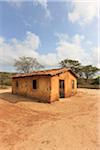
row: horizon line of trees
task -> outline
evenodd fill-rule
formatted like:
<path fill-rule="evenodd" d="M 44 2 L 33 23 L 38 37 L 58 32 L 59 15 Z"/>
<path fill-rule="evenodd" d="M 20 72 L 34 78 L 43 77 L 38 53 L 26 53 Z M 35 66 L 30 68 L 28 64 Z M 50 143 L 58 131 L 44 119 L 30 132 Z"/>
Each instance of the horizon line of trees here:
<path fill-rule="evenodd" d="M 91 65 L 83 65 L 77 60 L 67 59 L 66 59 L 62 60 L 62 61 L 58 63 L 59 67 L 64 67 L 69 68 L 78 75 L 79 78 L 86 78 L 88 80 L 89 78 L 93 78 L 95 74 L 99 71 L 100 71 L 100 69 L 95 66 Z M 39 61 L 35 58 L 22 56 L 15 60 L 14 66 L 15 66 L 17 71 L 21 73 L 29 73 L 33 71 L 34 70 L 38 69 L 45 68 L 45 66 L 38 62 Z"/>
<path fill-rule="evenodd" d="M 79 78 L 86 78 L 88 81 L 89 78 L 93 78 L 94 76 L 94 74 L 95 76 L 97 72 L 100 71 L 100 68 L 95 67 L 97 66 L 89 65 L 82 65 L 78 60 L 66 59 L 64 61 L 63 59 L 60 63 L 61 66 L 64 67 L 70 68 L 71 70 L 77 74 Z"/>
<path fill-rule="evenodd" d="M 95 66 L 91 65 L 83 65 L 77 60 L 67 59 L 65 59 L 61 61 L 58 64 L 58 66 L 62 68 L 63 67 L 69 68 L 78 75 L 78 83 L 79 85 L 83 85 L 85 87 L 84 85 L 86 84 L 89 85 L 100 85 L 100 76 L 99 76 L 96 78 L 95 79 L 93 78 L 100 69 Z M 24 57 L 19 57 L 19 58 L 15 60 L 14 67 L 16 67 L 17 72 L 22 73 L 29 73 L 33 71 L 33 70 L 42 69 L 46 67 L 37 61 L 39 60 L 35 59 L 37 58 L 28 57 L 22 56 Z M 11 78 L 13 73 L 0 72 L 0 86 L 1 88 L 7 85 L 10 86 L 11 84 Z M 96 87 L 94 86 L 93 86 L 94 88 Z M 14 74 L 16 74 L 15 72 Z"/>

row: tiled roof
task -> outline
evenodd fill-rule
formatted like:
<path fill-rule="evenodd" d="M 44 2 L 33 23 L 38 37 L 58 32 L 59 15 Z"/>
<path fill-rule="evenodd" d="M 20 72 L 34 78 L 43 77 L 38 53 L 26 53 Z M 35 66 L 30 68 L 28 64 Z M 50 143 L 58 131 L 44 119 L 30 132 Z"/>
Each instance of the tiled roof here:
<path fill-rule="evenodd" d="M 25 74 L 23 73 L 21 74 L 17 74 L 12 77 L 15 78 L 22 77 L 35 76 L 54 76 L 58 74 L 65 73 L 63 72 L 69 71 L 76 77 L 78 76 L 69 69 L 65 68 L 60 68 L 58 69 L 44 70 L 34 71 L 30 73 Z"/>

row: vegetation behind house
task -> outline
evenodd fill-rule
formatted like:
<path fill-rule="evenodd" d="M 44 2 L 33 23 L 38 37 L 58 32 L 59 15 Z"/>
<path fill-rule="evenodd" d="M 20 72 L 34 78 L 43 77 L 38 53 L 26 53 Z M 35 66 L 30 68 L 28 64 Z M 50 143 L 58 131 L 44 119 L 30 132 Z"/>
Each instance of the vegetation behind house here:
<path fill-rule="evenodd" d="M 95 78 L 94 77 L 95 74 L 99 71 L 100 71 L 100 69 L 96 67 L 91 65 L 83 66 L 81 64 L 78 60 L 64 59 L 66 60 L 62 60 L 59 64 L 60 67 L 65 67 L 69 68 L 78 75 L 78 87 L 89 88 L 96 88 L 96 89 L 100 88 L 100 76 L 99 76 Z M 14 66 L 16 67 L 17 71 L 24 73 L 28 73 L 38 68 L 38 69 L 43 68 L 45 67 L 37 61 L 38 60 L 30 57 L 23 57 L 25 56 L 21 57 L 17 60 L 15 60 L 15 62 Z M 11 86 L 12 84 L 12 75 L 16 74 L 15 73 L 5 72 L 0 72 L 0 87 L 3 88 L 6 86 Z"/>
<path fill-rule="evenodd" d="M 0 72 L 0 88 L 6 88 L 7 86 L 11 86 L 12 84 L 12 75 L 14 75 L 14 73 L 6 72 Z"/>

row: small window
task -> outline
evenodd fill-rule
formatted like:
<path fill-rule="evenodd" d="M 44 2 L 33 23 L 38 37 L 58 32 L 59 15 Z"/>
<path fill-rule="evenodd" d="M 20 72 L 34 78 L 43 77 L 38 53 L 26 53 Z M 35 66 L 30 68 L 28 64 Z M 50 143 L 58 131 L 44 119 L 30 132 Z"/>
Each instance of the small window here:
<path fill-rule="evenodd" d="M 74 86 L 75 82 L 76 81 L 72 80 L 72 89 L 74 89 Z"/>
<path fill-rule="evenodd" d="M 18 87 L 18 81 L 16 81 L 16 87 Z"/>
<path fill-rule="evenodd" d="M 37 80 L 33 80 L 33 89 L 37 89 Z"/>

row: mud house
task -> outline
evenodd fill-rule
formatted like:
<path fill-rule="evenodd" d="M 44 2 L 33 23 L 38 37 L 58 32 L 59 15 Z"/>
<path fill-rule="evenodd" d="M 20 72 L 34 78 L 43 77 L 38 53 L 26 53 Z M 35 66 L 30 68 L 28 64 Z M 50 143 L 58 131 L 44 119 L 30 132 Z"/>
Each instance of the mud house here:
<path fill-rule="evenodd" d="M 65 98 L 75 94 L 77 91 L 77 76 L 69 69 L 63 68 L 58 69 L 47 70 L 39 71 L 33 71 L 32 73 L 26 74 L 18 74 L 14 76 L 13 75 L 12 82 L 12 93 L 14 94 L 25 95 L 23 96 L 33 97 L 38 99 L 41 101 L 46 102 L 50 102 L 55 101 L 60 99 L 58 98 Z"/>

